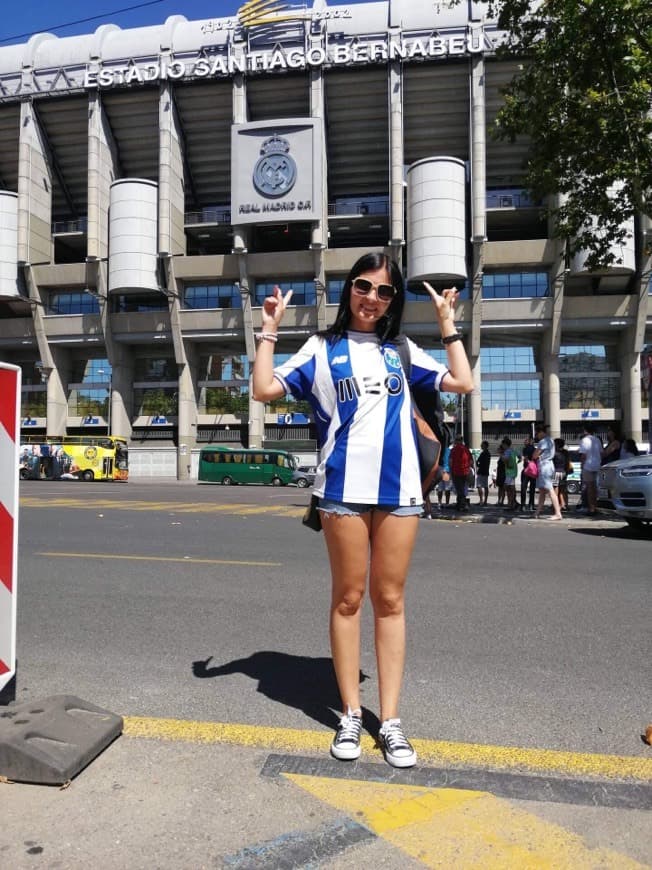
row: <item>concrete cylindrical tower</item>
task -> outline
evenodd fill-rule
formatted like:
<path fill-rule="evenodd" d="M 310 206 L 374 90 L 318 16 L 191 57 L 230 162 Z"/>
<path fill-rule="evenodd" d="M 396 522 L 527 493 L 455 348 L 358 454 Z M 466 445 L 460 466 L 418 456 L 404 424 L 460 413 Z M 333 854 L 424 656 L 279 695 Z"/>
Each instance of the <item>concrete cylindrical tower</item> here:
<path fill-rule="evenodd" d="M 432 157 L 415 162 L 408 170 L 408 231 L 407 236 L 410 241 L 408 249 L 408 281 L 434 280 L 438 281 L 463 282 L 467 279 L 466 256 L 466 180 L 465 165 L 461 160 L 451 157 Z"/>
<path fill-rule="evenodd" d="M 121 179 L 111 184 L 109 220 L 109 263 L 108 286 L 109 292 L 127 292 L 159 289 L 157 274 L 157 220 L 158 186 L 155 182 L 144 179 Z"/>
<path fill-rule="evenodd" d="M 17 224 L 18 198 L 17 194 L 9 191 L 0 191 L 0 298 L 15 297 L 19 295 L 17 279 L 18 275 L 17 268 L 17 245 L 18 239 Z"/>

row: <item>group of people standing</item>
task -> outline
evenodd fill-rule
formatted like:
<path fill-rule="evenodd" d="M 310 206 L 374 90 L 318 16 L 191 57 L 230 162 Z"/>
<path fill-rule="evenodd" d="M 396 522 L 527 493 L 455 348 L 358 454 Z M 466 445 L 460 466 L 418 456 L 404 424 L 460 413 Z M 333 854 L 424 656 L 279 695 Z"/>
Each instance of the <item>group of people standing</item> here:
<path fill-rule="evenodd" d="M 607 441 L 605 446 L 595 434 L 593 427 L 589 424 L 585 424 L 579 446 L 582 464 L 582 498 L 579 508 L 586 511 L 590 515 L 595 515 L 597 511 L 597 478 L 600 467 L 611 462 L 634 457 L 638 455 L 638 449 L 635 441 L 631 438 L 621 439 L 613 427 L 609 427 L 607 431 Z"/>

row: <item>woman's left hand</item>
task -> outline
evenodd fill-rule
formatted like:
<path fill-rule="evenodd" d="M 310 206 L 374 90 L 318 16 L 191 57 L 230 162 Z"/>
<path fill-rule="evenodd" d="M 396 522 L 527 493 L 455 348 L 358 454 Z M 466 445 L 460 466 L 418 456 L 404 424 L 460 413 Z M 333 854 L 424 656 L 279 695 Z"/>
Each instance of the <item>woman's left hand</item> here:
<path fill-rule="evenodd" d="M 446 321 L 454 321 L 454 309 L 458 296 L 458 292 L 454 287 L 443 290 L 441 294 L 436 291 L 428 282 L 424 281 L 423 284 L 432 299 L 440 325 Z"/>

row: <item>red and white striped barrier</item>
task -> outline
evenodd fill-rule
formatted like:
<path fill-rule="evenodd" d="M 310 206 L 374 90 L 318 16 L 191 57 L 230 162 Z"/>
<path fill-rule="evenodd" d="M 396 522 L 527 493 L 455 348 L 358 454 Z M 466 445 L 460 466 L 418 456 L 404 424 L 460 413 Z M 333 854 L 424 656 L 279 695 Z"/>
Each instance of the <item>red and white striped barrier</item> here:
<path fill-rule="evenodd" d="M 4 363 L 0 363 L 0 691 L 6 686 L 15 674 L 16 662 L 16 597 L 17 575 L 18 508 L 19 500 L 18 469 L 20 443 L 20 425 L 21 369 Z"/>

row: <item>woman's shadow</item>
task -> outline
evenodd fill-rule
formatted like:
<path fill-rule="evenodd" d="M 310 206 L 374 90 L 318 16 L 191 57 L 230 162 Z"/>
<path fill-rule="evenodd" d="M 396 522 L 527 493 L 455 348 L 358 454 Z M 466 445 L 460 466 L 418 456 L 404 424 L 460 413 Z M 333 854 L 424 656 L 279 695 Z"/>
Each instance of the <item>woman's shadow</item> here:
<path fill-rule="evenodd" d="M 292 655 L 273 651 L 259 651 L 246 658 L 231 661 L 219 666 L 210 666 L 213 656 L 193 662 L 192 668 L 194 677 L 205 679 L 240 673 L 258 681 L 257 691 L 274 701 L 293 707 L 304 712 L 307 716 L 331 729 L 335 729 L 339 723 L 339 716 L 334 711 L 339 709 L 341 703 L 331 658 Z M 363 707 L 363 720 L 365 729 L 373 736 L 377 736 L 380 725 L 378 717 Z M 361 670 L 360 683 L 369 678 Z"/>

